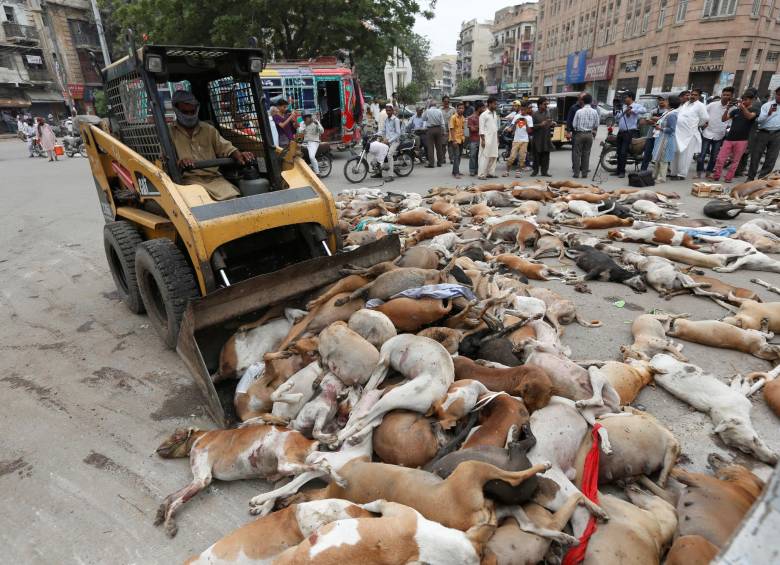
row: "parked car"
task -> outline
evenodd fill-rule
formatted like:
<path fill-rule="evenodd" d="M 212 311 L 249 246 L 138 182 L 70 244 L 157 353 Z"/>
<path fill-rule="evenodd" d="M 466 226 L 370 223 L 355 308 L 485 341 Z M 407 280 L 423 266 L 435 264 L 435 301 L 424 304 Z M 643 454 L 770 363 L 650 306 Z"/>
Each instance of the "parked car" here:
<path fill-rule="evenodd" d="M 611 126 L 614 124 L 614 114 L 612 106 L 602 102 L 597 103 L 597 110 L 599 113 L 600 119 L 600 123 L 604 125 Z"/>

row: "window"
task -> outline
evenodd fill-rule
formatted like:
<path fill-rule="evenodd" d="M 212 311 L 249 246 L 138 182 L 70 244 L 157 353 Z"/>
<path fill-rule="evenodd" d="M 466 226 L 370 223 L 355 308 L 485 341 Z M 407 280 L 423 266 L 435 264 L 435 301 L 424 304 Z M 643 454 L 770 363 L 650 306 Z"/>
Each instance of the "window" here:
<path fill-rule="evenodd" d="M 760 63 L 762 58 L 763 53 L 763 49 L 758 49 L 756 53 L 755 63 Z M 752 86 L 752 82 L 751 80 L 751 84 Z"/>
<path fill-rule="evenodd" d="M 663 79 L 662 90 L 663 91 L 667 92 L 672 90 L 675 75 L 672 73 L 668 74 L 665 74 Z"/>
<path fill-rule="evenodd" d="M 746 63 L 749 53 L 750 49 L 748 48 L 742 48 L 740 52 L 739 59 L 739 63 Z"/>
<path fill-rule="evenodd" d="M 651 93 L 653 87 L 654 77 L 655 76 L 649 75 L 646 82 L 645 93 Z"/>
<path fill-rule="evenodd" d="M 702 19 L 724 17 L 736 15 L 737 0 L 705 0 L 702 15 Z"/>
<path fill-rule="evenodd" d="M 744 71 L 743 70 L 739 70 L 735 72 L 735 74 L 733 86 L 735 90 L 735 95 L 738 95 L 740 92 L 741 85 L 744 73 Z"/>
<path fill-rule="evenodd" d="M 16 23 L 16 21 L 14 9 L 12 6 L 4 6 L 4 12 L 6 21 L 7 21 L 11 23 Z"/>
<path fill-rule="evenodd" d="M 709 51 L 698 51 L 694 52 L 693 57 L 693 62 L 700 64 L 711 62 L 718 62 L 722 61 L 726 50 L 711 50 Z"/>
<path fill-rule="evenodd" d="M 678 58 L 678 53 L 670 53 L 668 56 L 668 62 L 671 64 L 673 64 L 677 62 Z"/>
<path fill-rule="evenodd" d="M 751 12 L 751 17 L 755 18 L 759 17 L 762 1 L 763 0 L 753 0 L 753 2 Z"/>
<path fill-rule="evenodd" d="M 751 74 L 750 80 L 748 86 L 753 86 L 755 83 L 756 76 L 757 72 L 756 70 L 753 70 Z"/>
<path fill-rule="evenodd" d="M 686 17 L 688 4 L 688 0 L 679 0 L 679 2 L 675 20 L 675 23 L 679 24 L 684 22 Z M 760 2 L 760 0 L 756 0 L 754 1 Z"/>
<path fill-rule="evenodd" d="M 0 52 L 0 68 L 5 68 L 9 69 L 14 68 L 13 60 L 11 55 L 7 53 Z"/>
<path fill-rule="evenodd" d="M 769 62 L 777 62 L 780 57 L 780 52 L 778 51 L 769 51 L 767 54 L 766 61 Z"/>
<path fill-rule="evenodd" d="M 659 30 L 663 28 L 665 18 L 666 14 L 667 4 L 667 0 L 660 0 L 658 20 L 657 25 L 657 29 Z"/>
<path fill-rule="evenodd" d="M 652 56 L 650 60 L 651 66 L 652 67 L 656 66 L 657 64 L 657 56 Z"/>

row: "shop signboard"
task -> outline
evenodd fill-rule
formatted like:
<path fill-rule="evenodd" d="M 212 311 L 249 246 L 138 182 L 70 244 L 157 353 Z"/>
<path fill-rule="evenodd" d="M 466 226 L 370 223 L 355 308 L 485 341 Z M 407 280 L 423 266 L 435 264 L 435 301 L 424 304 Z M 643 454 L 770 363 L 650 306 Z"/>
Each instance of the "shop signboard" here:
<path fill-rule="evenodd" d="M 586 64 L 585 75 L 584 82 L 589 82 L 607 80 L 611 80 L 614 74 L 615 62 L 615 55 L 606 56 L 589 59 Z"/>
<path fill-rule="evenodd" d="M 576 84 L 583 83 L 585 79 L 586 63 L 587 51 L 580 51 L 569 54 L 567 58 L 565 81 L 568 84 Z"/>

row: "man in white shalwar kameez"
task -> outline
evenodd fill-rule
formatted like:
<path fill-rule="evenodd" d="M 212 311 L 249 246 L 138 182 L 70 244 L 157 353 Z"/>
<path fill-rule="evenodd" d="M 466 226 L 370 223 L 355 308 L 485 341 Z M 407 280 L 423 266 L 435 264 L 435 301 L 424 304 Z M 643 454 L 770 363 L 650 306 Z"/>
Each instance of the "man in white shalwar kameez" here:
<path fill-rule="evenodd" d="M 499 153 L 498 141 L 499 117 L 496 111 L 497 105 L 497 99 L 491 96 L 487 102 L 487 110 L 482 113 L 479 118 L 479 129 L 480 141 L 478 179 L 497 178 L 495 171 Z"/>
<path fill-rule="evenodd" d="M 688 97 L 687 101 L 679 107 L 675 138 L 677 147 L 675 157 L 671 164 L 670 175 L 678 177 L 686 178 L 695 154 L 700 151 L 702 144 L 699 128 L 707 123 L 709 117 L 705 106 L 700 100 L 700 91 L 695 90 L 680 98 Z"/>

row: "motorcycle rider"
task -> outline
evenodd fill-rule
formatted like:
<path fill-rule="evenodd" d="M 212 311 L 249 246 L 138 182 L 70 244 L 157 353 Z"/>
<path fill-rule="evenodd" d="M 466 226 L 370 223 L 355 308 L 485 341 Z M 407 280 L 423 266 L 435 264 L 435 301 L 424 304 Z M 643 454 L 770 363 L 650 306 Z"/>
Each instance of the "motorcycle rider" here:
<path fill-rule="evenodd" d="M 394 115 L 394 109 L 392 104 L 386 104 L 386 118 L 384 122 L 384 126 L 379 133 L 382 137 L 382 141 L 377 140 L 370 143 L 369 153 L 374 159 L 373 166 L 377 169 L 371 178 L 382 178 L 383 174 L 383 169 L 382 165 L 387 157 L 389 168 L 388 176 L 384 180 L 389 181 L 394 180 L 394 154 L 400 142 L 401 126 L 399 118 Z"/>
<path fill-rule="evenodd" d="M 34 153 L 33 148 L 35 141 L 35 130 L 34 123 L 32 118 L 27 118 L 24 123 L 24 128 L 23 132 L 25 137 L 29 158 L 35 157 Z"/>
<path fill-rule="evenodd" d="M 415 115 L 411 117 L 407 125 L 406 132 L 415 136 L 415 153 L 420 156 L 420 162 L 422 162 L 422 158 L 424 154 L 425 146 L 422 142 L 422 135 L 424 137 L 427 124 L 423 115 L 423 107 L 417 107 Z"/>

